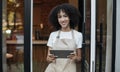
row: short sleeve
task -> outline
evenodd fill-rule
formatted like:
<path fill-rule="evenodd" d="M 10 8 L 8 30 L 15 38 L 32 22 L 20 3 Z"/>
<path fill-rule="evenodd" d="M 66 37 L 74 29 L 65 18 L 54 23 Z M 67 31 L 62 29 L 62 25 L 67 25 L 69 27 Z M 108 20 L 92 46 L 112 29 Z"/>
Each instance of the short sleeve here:
<path fill-rule="evenodd" d="M 82 33 L 79 33 L 76 40 L 77 48 L 82 48 L 82 46 L 83 38 Z"/>
<path fill-rule="evenodd" d="M 53 32 L 52 32 L 49 37 L 47 44 L 47 46 L 52 47 L 53 45 Z"/>

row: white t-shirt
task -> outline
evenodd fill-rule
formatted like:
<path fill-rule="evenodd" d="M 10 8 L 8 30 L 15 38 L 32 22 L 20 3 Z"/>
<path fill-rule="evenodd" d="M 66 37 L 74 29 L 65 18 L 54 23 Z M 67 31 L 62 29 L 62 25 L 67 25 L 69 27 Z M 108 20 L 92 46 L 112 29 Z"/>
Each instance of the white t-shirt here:
<path fill-rule="evenodd" d="M 78 48 L 82 48 L 82 42 L 83 40 L 82 33 L 75 30 L 73 30 L 73 33 L 74 37 L 77 47 Z M 48 41 L 47 46 L 52 47 L 53 47 L 53 45 L 55 42 L 57 38 L 58 34 L 59 31 L 54 31 L 56 32 L 52 32 L 49 37 Z M 67 32 L 65 32 L 61 31 L 59 37 L 59 39 L 72 39 L 73 37 L 72 36 L 72 32 L 71 31 Z"/>

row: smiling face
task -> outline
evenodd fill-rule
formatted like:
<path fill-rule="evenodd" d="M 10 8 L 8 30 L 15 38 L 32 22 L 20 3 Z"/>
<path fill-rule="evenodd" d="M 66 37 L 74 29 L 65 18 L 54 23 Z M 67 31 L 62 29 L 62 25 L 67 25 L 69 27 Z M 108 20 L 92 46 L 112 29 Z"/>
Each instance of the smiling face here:
<path fill-rule="evenodd" d="M 58 14 L 57 17 L 58 17 L 58 21 L 61 27 L 61 29 L 67 30 L 70 29 L 70 21 L 69 17 L 65 12 L 61 10 Z"/>

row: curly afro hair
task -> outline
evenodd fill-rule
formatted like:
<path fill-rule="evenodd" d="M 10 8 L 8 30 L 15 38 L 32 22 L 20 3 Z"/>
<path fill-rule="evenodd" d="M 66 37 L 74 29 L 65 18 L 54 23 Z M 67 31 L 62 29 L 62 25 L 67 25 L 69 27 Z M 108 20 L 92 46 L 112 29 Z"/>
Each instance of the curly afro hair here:
<path fill-rule="evenodd" d="M 77 8 L 70 4 L 66 3 L 59 5 L 53 8 L 50 13 L 48 19 L 49 17 L 49 21 L 52 25 L 53 23 L 53 25 L 57 30 L 61 29 L 61 27 L 59 23 L 58 22 L 58 17 L 57 14 L 58 16 L 58 12 L 59 14 L 61 10 L 65 12 L 68 16 L 70 19 L 70 28 L 74 29 L 77 25 L 78 23 L 79 25 L 80 14 Z"/>

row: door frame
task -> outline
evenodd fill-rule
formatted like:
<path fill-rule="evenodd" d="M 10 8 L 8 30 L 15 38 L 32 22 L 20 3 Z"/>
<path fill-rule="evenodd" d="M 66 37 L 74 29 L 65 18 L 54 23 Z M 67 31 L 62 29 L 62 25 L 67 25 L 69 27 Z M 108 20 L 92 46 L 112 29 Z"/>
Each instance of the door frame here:
<path fill-rule="evenodd" d="M 33 0 L 29 0 L 28 2 L 28 0 L 24 0 L 24 71 L 27 72 L 32 72 L 32 22 L 33 24 L 32 19 L 33 21 L 32 16 L 32 14 L 33 10 L 32 12 L 33 7 L 32 9 L 33 5 Z"/>
<path fill-rule="evenodd" d="M 111 72 L 115 72 L 115 66 L 116 52 L 116 25 L 117 15 L 116 17 L 117 13 L 116 15 L 117 9 L 116 10 L 117 4 L 117 2 L 116 4 L 117 0 L 113 0 L 113 16 L 112 29 L 112 59 L 111 68 Z"/>
<path fill-rule="evenodd" d="M 91 34 L 90 47 L 90 72 L 95 72 L 95 60 L 96 46 L 96 0 L 91 0 Z"/>
<path fill-rule="evenodd" d="M 0 0 L 0 72 L 3 72 L 3 66 L 2 55 L 3 55 L 2 52 L 2 47 L 3 49 L 2 44 L 2 0 Z"/>

